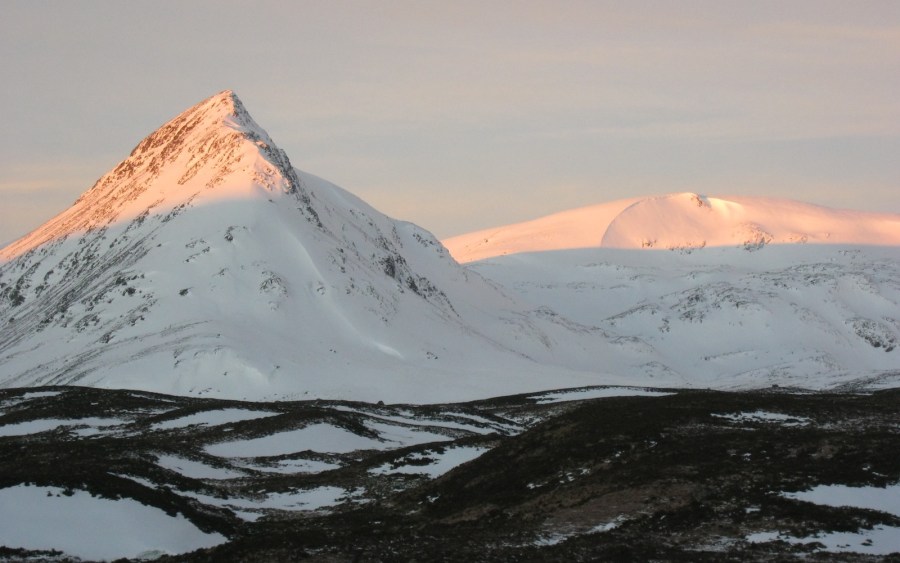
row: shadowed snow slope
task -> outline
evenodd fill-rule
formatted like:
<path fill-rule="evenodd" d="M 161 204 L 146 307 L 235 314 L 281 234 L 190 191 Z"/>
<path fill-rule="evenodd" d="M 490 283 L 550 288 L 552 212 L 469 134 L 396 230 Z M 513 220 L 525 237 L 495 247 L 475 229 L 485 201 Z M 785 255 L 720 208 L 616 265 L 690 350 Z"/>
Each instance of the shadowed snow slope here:
<path fill-rule="evenodd" d="M 516 253 L 597 247 L 612 248 L 640 248 L 689 249 L 710 246 L 728 246 L 757 249 L 767 244 L 811 243 L 869 245 L 900 245 L 900 215 L 881 214 L 832 209 L 790 200 L 748 197 L 714 198 L 691 193 L 683 193 L 663 196 L 624 200 L 562 212 L 528 222 L 489 229 L 446 239 L 444 244 L 459 262 L 467 262 Z"/>
<path fill-rule="evenodd" d="M 296 170 L 229 90 L 190 108 L 142 141 L 129 157 L 104 176 L 69 209 L 0 253 L 0 386 L 74 384 L 239 398 L 336 397 L 372 400 L 443 401 L 598 382 L 605 366 L 595 361 L 598 350 L 616 356 L 617 345 L 599 331 L 565 322 L 546 310 L 530 311 L 478 276 L 460 267 L 431 234 L 411 224 L 392 220 L 344 190 L 314 176 Z M 625 353 L 620 362 L 629 365 L 639 361 Z"/>

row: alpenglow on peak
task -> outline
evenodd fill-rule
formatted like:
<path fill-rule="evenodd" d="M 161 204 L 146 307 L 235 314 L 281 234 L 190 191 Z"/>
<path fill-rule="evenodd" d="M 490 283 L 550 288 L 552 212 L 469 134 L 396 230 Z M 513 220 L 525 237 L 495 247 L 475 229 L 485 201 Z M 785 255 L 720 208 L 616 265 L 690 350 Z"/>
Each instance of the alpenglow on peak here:
<path fill-rule="evenodd" d="M 34 231 L 0 251 L 0 258 L 9 259 L 48 242 L 106 227 L 117 222 L 129 221 L 148 213 L 164 214 L 182 206 L 218 199 L 234 199 L 257 195 L 262 191 L 296 194 L 310 218 L 318 220 L 287 156 L 254 120 L 233 91 L 225 90 L 194 105 L 160 127 L 137 144 L 128 157 L 103 176 L 69 208 Z"/>
<path fill-rule="evenodd" d="M 614 344 L 574 329 L 509 297 L 483 279 L 464 270 L 430 233 L 408 222 L 394 220 L 338 186 L 295 168 L 228 90 L 189 108 L 147 137 L 118 166 L 100 179 L 73 207 L 0 253 L 0 304 L 0 387 L 31 385 L 87 385 L 236 398 L 351 398 L 405 402 L 427 398 L 476 398 L 494 394 L 495 374 L 517 390 L 538 390 L 567 381 L 576 387 L 594 380 L 584 369 L 598 364 L 582 352 L 614 353 Z"/>

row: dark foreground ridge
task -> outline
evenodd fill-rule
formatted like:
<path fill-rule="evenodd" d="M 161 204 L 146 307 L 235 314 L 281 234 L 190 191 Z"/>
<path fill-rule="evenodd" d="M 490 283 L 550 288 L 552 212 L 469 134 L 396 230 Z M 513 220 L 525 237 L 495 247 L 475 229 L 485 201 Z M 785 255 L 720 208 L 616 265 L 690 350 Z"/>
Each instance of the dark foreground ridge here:
<path fill-rule="evenodd" d="M 782 389 L 740 393 L 681 391 L 663 396 L 626 396 L 577 400 L 578 395 L 525 395 L 464 404 L 417 406 L 322 401 L 258 403 L 162 396 L 141 392 L 61 387 L 0 390 L 0 490 L 25 484 L 85 492 L 107 499 L 129 498 L 184 517 L 204 532 L 221 534 L 229 540 L 217 547 L 174 556 L 162 555 L 159 561 L 634 561 L 898 560 L 900 555 L 877 551 L 880 539 L 866 539 L 868 531 L 900 528 L 900 516 L 868 508 L 832 507 L 793 498 L 790 494 L 820 485 L 887 487 L 900 483 L 900 390 L 861 395 L 804 393 Z M 0 547 L 0 561 L 68 561 L 68 555 Z M 325 504 L 273 503 L 271 499 L 317 491 L 344 491 Z M 858 533 L 856 542 L 836 549 L 827 537 L 835 532 Z M 327 444 L 310 442 L 303 428 L 333 437 Z"/>

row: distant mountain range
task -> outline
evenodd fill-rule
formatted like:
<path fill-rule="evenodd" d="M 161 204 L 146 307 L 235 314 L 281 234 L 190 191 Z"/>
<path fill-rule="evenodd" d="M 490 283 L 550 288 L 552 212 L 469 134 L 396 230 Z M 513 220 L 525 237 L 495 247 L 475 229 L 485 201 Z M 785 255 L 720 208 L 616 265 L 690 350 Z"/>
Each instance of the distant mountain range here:
<path fill-rule="evenodd" d="M 242 399 L 334 398 L 369 401 L 444 402 L 584 385 L 619 384 L 683 387 L 748 388 L 782 384 L 820 388 L 893 385 L 898 377 L 900 320 L 900 217 L 839 211 L 794 202 L 743 198 L 724 200 L 688 194 L 629 200 L 567 212 L 522 224 L 439 241 L 418 226 L 388 218 L 340 187 L 296 169 L 230 90 L 193 106 L 149 136 L 66 211 L 0 252 L 0 385 L 7 387 L 70 384 Z"/>
<path fill-rule="evenodd" d="M 692 193 L 679 193 L 662 196 L 627 199 L 565 211 L 530 221 L 483 230 L 447 239 L 443 242 L 457 260 L 463 263 L 514 253 L 584 248 L 659 249 L 677 250 L 702 248 L 707 246 L 738 247 L 754 250 L 768 244 L 826 244 L 900 246 L 900 215 L 838 210 L 791 200 L 755 197 L 714 198 Z"/>

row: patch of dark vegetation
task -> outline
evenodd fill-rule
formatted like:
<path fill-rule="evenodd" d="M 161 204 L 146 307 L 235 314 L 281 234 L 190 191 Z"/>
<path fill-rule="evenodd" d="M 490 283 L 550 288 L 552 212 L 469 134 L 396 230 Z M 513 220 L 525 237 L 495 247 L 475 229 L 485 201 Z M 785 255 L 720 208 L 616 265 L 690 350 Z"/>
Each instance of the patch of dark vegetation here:
<path fill-rule="evenodd" d="M 900 482 L 900 390 L 861 395 L 801 393 L 788 389 L 741 393 L 684 391 L 661 397 L 622 397 L 543 404 L 526 395 L 455 405 L 381 405 L 325 401 L 248 403 L 80 388 L 54 388 L 58 395 L 28 397 L 29 389 L 0 391 L 0 426 L 44 419 L 120 418 L 124 422 L 111 430 L 85 436 L 65 427 L 19 436 L 0 437 L 0 488 L 26 483 L 87 491 L 110 499 L 127 497 L 188 518 L 203 530 L 220 532 L 231 540 L 220 547 L 161 559 L 165 561 L 697 561 L 875 561 L 900 557 L 826 552 L 815 536 L 830 532 L 861 532 L 877 526 L 900 528 L 899 516 L 870 509 L 822 506 L 784 495 L 822 485 L 886 487 Z M 222 458 L 209 455 L 204 448 L 219 442 L 258 438 L 317 424 L 327 424 L 378 442 L 371 421 L 401 423 L 410 431 L 443 432 L 445 440 L 425 444 L 342 453 L 299 451 L 263 458 Z M 293 491 L 321 486 L 343 487 L 355 497 L 325 509 L 300 511 L 267 510 L 251 522 L 223 506 L 200 503 L 192 494 L 221 498 L 245 498 L 262 493 Z M 433 479 L 415 471 L 453 448 L 471 446 L 489 450 L 477 458 Z M 241 473 L 228 479 L 192 478 L 157 464 L 162 453 Z M 223 424 L 176 425 L 171 422 L 222 408 L 272 411 L 273 415 Z M 267 472 L 265 467 L 303 459 L 327 463 L 329 468 L 316 472 Z M 40 553 L 0 550 L 0 561 L 40 560 Z M 748 536 L 772 532 L 796 539 L 750 542 Z"/>
<path fill-rule="evenodd" d="M 51 562 L 58 563 L 78 563 L 81 559 L 75 559 L 66 556 L 61 552 L 52 550 L 42 551 L 31 551 L 19 548 L 9 548 L 0 546 L 0 563 L 47 563 Z"/>

